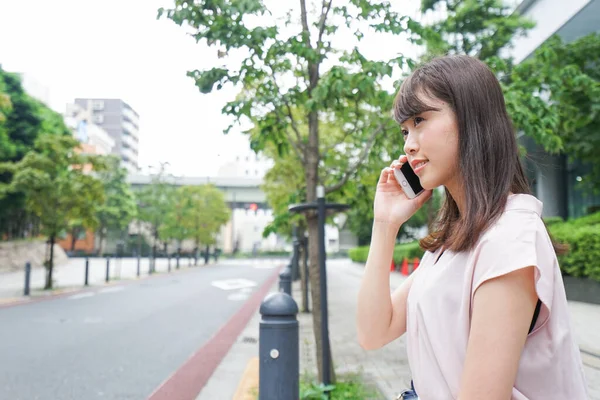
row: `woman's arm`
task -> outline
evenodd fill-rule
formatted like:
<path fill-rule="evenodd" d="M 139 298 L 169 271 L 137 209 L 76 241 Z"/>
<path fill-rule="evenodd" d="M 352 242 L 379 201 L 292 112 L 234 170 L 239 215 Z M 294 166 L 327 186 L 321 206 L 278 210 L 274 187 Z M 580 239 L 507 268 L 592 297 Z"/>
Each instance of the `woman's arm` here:
<path fill-rule="evenodd" d="M 459 396 L 459 400 L 506 400 L 510 399 L 517 373 L 521 354 L 525 343 L 537 300 L 534 282 L 534 266 L 523 268 L 484 282 L 476 290 L 474 296 L 470 331 Z"/>
<path fill-rule="evenodd" d="M 358 339 L 362 348 L 369 350 L 379 348 L 402 335 L 406 330 L 406 306 L 408 293 L 413 280 L 413 274 L 398 287 L 391 296 L 389 277 L 389 269 L 392 259 L 396 236 L 399 229 L 388 224 L 375 222 L 373 228 L 371 245 L 358 297 L 357 320 Z"/>

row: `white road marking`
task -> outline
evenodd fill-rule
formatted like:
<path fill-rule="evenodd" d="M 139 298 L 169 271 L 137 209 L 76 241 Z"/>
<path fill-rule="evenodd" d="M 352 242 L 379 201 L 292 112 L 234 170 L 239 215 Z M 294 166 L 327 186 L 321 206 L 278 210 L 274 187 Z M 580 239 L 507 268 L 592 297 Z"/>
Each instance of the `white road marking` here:
<path fill-rule="evenodd" d="M 214 281 L 210 284 L 213 286 L 219 288 L 223 290 L 235 290 L 245 288 L 255 287 L 257 285 L 256 282 L 247 279 L 243 279 L 233 279 Z"/>
<path fill-rule="evenodd" d="M 250 294 L 239 291 L 231 294 L 227 297 L 228 300 L 235 301 L 241 301 L 245 300 L 250 296 L 248 295 Z"/>
<path fill-rule="evenodd" d="M 99 294 L 111 293 L 116 292 L 123 291 L 124 289 L 124 287 L 107 287 L 109 288 L 104 288 L 98 291 Z"/>
<path fill-rule="evenodd" d="M 96 294 L 92 292 L 84 292 L 86 293 L 81 293 L 73 295 L 68 297 L 68 299 L 73 300 L 75 300 L 85 298 L 92 297 Z"/>

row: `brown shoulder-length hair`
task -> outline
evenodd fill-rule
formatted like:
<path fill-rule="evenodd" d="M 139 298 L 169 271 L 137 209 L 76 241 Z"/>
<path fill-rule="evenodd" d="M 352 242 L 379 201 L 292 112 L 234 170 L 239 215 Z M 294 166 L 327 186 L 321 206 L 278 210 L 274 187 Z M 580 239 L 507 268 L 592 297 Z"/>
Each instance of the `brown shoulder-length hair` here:
<path fill-rule="evenodd" d="M 444 203 L 440 211 L 433 232 L 419 242 L 424 250 L 434 251 L 441 247 L 457 252 L 472 250 L 480 237 L 501 215 L 505 207 L 509 193 L 520 194 L 532 194 L 520 160 L 515 132 L 506 108 L 503 94 L 498 80 L 489 68 L 479 60 L 468 56 L 452 55 L 433 59 L 415 70 L 402 84 L 394 102 L 394 117 L 400 123 L 432 107 L 426 104 L 424 97 L 433 97 L 447 103 L 455 114 L 459 135 L 459 173 L 461 174 L 465 200 L 465 211 L 462 216 L 455 201 L 447 189 Z M 563 247 L 555 243 L 555 250 L 562 253 Z"/>

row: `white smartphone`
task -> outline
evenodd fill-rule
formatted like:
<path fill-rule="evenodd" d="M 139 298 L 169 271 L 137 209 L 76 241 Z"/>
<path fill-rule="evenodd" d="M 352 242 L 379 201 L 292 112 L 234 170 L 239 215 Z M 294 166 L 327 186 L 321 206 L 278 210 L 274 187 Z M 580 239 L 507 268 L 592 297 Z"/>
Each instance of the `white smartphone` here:
<path fill-rule="evenodd" d="M 408 162 L 407 162 L 402 165 L 400 169 L 395 169 L 394 174 L 397 181 L 402 188 L 408 198 L 412 199 L 416 197 L 421 194 L 424 190 L 420 183 L 418 176 L 416 175 Z"/>

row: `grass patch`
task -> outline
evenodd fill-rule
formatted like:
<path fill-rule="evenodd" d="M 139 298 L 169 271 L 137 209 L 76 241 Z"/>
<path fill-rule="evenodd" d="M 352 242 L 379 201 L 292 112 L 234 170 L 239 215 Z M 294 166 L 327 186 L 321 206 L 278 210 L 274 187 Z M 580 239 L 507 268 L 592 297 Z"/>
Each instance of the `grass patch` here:
<path fill-rule="evenodd" d="M 357 374 L 347 374 L 338 376 L 338 382 L 334 385 L 329 385 L 327 388 L 316 382 L 316 378 L 305 375 L 301 376 L 300 385 L 300 400 L 307 400 L 372 400 L 383 399 L 377 389 L 365 383 L 361 376 Z M 326 391 L 329 391 L 330 397 L 327 397 Z"/>

